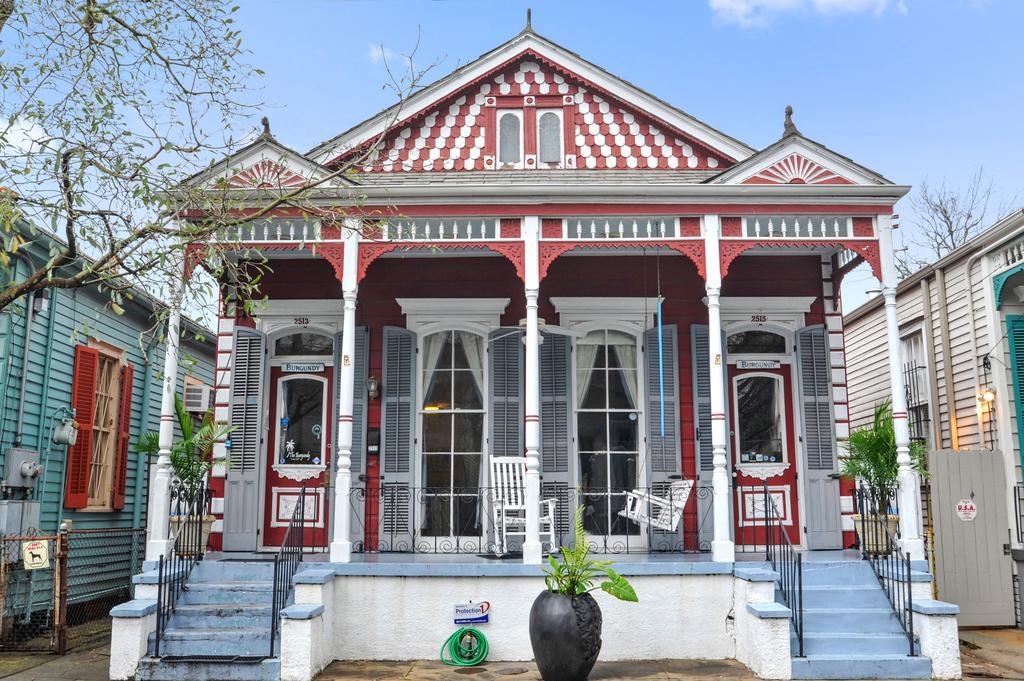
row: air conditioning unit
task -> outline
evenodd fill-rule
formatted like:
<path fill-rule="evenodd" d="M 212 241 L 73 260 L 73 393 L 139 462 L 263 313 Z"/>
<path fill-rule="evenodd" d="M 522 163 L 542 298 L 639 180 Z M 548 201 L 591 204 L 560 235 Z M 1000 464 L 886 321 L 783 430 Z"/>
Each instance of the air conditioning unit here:
<path fill-rule="evenodd" d="M 194 413 L 204 413 L 208 411 L 210 407 L 211 387 L 204 385 L 189 385 L 185 387 L 184 396 L 184 405 L 187 412 Z"/>

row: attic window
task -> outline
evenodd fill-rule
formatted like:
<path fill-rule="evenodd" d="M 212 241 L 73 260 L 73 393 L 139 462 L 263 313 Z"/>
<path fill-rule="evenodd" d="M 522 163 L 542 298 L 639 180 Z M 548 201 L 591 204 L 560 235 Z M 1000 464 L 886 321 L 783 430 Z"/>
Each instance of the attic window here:
<path fill-rule="evenodd" d="M 498 130 L 498 166 L 521 167 L 523 154 L 522 147 L 522 111 L 507 111 L 500 114 Z"/>
<path fill-rule="evenodd" d="M 541 113 L 538 120 L 538 159 L 541 164 L 561 165 L 562 159 L 562 127 L 561 112 L 550 110 Z"/>

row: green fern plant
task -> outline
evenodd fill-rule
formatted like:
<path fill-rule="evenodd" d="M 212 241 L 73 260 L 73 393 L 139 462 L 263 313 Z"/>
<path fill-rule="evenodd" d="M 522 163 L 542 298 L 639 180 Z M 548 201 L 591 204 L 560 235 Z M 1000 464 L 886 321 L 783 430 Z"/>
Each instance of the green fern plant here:
<path fill-rule="evenodd" d="M 590 558 L 588 545 L 582 521 L 582 507 L 577 507 L 574 516 L 574 539 L 572 547 L 561 547 L 561 560 L 556 560 L 555 555 L 549 555 L 549 565 L 544 568 L 546 588 L 551 592 L 571 596 L 577 596 L 591 592 L 599 588 L 622 601 L 637 602 L 638 598 L 632 585 L 621 575 L 611 568 L 611 561 L 601 561 Z M 597 586 L 593 585 L 600 576 L 607 578 Z"/>
<path fill-rule="evenodd" d="M 203 483 L 212 466 L 211 452 L 215 443 L 233 430 L 232 426 L 219 426 L 214 420 L 212 410 L 208 410 L 203 416 L 197 428 L 192 416 L 185 408 L 183 400 L 175 395 L 175 412 L 181 438 L 172 444 L 170 452 L 171 466 L 176 476 L 186 487 L 193 488 Z M 159 432 L 147 431 L 141 435 L 136 445 L 136 451 L 154 456 L 159 454 Z"/>

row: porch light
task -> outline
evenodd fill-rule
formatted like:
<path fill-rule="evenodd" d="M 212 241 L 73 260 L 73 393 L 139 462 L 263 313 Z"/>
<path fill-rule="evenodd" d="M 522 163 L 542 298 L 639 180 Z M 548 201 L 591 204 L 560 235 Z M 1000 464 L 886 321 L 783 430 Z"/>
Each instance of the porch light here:
<path fill-rule="evenodd" d="M 378 380 L 375 376 L 371 375 L 366 379 L 366 385 L 367 395 L 371 400 L 376 399 L 379 395 L 379 384 Z"/>
<path fill-rule="evenodd" d="M 990 404 L 994 402 L 996 398 L 996 394 L 994 388 L 987 388 L 981 393 L 980 399 L 984 402 Z"/>

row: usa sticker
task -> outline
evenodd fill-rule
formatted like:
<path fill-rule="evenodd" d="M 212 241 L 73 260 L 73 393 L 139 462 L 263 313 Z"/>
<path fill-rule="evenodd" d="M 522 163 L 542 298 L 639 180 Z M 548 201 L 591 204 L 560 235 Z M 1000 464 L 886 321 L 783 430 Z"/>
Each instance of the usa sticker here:
<path fill-rule="evenodd" d="M 490 603 L 486 601 L 476 603 L 460 604 L 456 604 L 454 608 L 454 624 L 458 625 L 471 624 L 481 624 L 489 622 L 489 616 L 491 608 Z"/>

